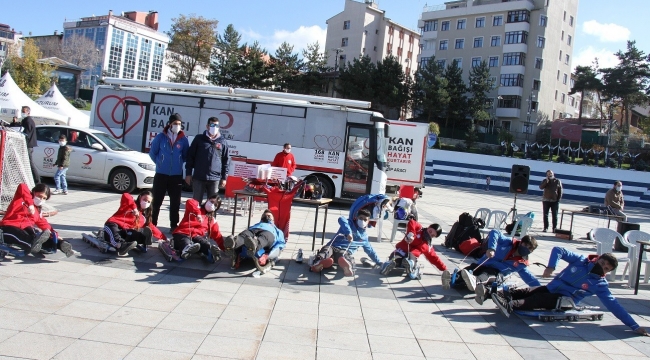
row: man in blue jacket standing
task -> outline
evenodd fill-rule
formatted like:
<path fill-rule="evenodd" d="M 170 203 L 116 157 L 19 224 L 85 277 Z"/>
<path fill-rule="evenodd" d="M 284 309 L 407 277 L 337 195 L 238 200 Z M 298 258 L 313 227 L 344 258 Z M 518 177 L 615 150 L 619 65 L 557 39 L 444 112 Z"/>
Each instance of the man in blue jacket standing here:
<path fill-rule="evenodd" d="M 356 200 L 351 207 L 348 218 L 341 216 L 338 220 L 340 227 L 335 237 L 330 243 L 319 250 L 311 267 L 311 272 L 321 272 L 324 268 L 328 268 L 332 266 L 335 260 L 342 269 L 345 276 L 353 276 L 352 268 L 354 263 L 353 253 L 361 246 L 365 252 L 377 266 L 381 266 L 381 260 L 374 250 L 368 239 L 367 230 L 371 213 L 363 208 L 370 204 L 382 203 L 384 199 L 389 198 L 385 195 L 364 195 Z"/>
<path fill-rule="evenodd" d="M 508 316 L 514 310 L 555 309 L 560 298 L 564 296 L 572 298 L 577 305 L 582 300 L 587 296 L 596 295 L 607 309 L 626 325 L 639 334 L 647 335 L 647 331 L 639 326 L 636 322 L 618 302 L 609 290 L 606 274 L 618 266 L 618 260 L 610 253 L 606 253 L 600 256 L 592 255 L 586 257 L 560 247 L 554 247 L 551 253 L 547 267 L 542 277 L 551 277 L 557 266 L 560 258 L 570 264 L 561 272 L 546 286 L 519 288 L 505 292 L 501 291 L 497 292 L 493 298 L 501 310 Z"/>
<path fill-rule="evenodd" d="M 217 193 L 220 185 L 224 187 L 226 182 L 229 160 L 228 145 L 225 137 L 220 134 L 219 127 L 219 119 L 216 117 L 209 117 L 204 133 L 197 135 L 193 140 L 187 155 L 186 168 L 186 182 L 193 187 L 193 198 L 200 203 L 202 202 L 203 194 L 207 192 L 207 197 Z"/>
<path fill-rule="evenodd" d="M 183 165 L 186 160 L 187 153 L 189 148 L 189 142 L 182 130 L 182 119 L 180 114 L 176 113 L 169 116 L 169 120 L 162 133 L 159 133 L 153 140 L 151 144 L 149 155 L 156 165 L 156 172 L 154 177 L 152 193 L 153 193 L 152 210 L 152 224 L 157 225 L 161 205 L 166 194 L 168 194 L 170 199 L 170 227 L 172 232 L 179 223 L 179 211 L 181 199 L 183 176 Z"/>

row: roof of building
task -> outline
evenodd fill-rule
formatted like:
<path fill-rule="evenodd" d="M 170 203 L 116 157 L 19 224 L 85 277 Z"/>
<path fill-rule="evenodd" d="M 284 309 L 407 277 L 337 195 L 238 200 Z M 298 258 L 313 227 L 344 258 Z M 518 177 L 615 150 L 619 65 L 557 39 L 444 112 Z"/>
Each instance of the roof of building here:
<path fill-rule="evenodd" d="M 51 65 L 55 66 L 58 68 L 63 68 L 72 70 L 85 71 L 86 69 L 78 66 L 74 64 L 61 59 L 56 57 L 50 57 L 46 58 L 40 59 L 38 61 L 42 63 L 47 63 Z"/>

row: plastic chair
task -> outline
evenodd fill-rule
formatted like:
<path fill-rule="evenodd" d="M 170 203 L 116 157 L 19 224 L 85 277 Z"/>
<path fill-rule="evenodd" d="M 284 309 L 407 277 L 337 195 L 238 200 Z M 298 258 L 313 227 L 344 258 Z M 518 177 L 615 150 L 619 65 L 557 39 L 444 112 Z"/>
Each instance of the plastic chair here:
<path fill-rule="evenodd" d="M 390 243 L 393 243 L 395 239 L 396 233 L 398 229 L 403 227 L 405 231 L 409 220 L 401 220 L 395 219 L 393 216 L 393 226 L 390 241 Z"/>
<path fill-rule="evenodd" d="M 496 229 L 501 229 L 505 226 L 507 214 L 505 211 L 494 210 L 496 211 L 492 211 L 490 217 L 486 223 L 486 228 L 490 228 L 490 222 L 492 223 L 491 228 Z"/>
<path fill-rule="evenodd" d="M 520 228 L 519 232 L 519 236 L 521 237 L 525 236 L 532 225 L 533 223 L 533 219 L 528 217 L 520 217 L 516 222 L 510 234 L 507 234 L 512 237 L 517 233 L 517 229 Z"/>
<path fill-rule="evenodd" d="M 628 253 L 632 245 L 626 240 L 617 232 L 611 229 L 607 228 L 597 228 L 591 230 L 589 234 L 593 240 L 597 242 L 597 255 L 601 255 L 605 253 L 612 252 L 617 237 L 623 245 L 628 248 Z M 616 277 L 616 268 L 610 272 L 609 281 L 614 281 Z M 617 257 L 618 263 L 624 262 L 628 263 L 629 259 L 629 255 L 625 257 Z"/>
<path fill-rule="evenodd" d="M 641 264 L 637 264 L 638 258 L 638 250 L 639 246 L 636 245 L 638 241 L 650 241 L 650 234 L 639 230 L 629 230 L 622 237 L 633 247 L 628 249 L 628 255 L 629 261 L 626 265 L 622 276 L 624 277 L 629 266 L 630 274 L 628 284 L 630 286 L 634 286 L 637 266 Z M 648 283 L 650 274 L 650 259 L 647 259 L 646 252 L 643 253 L 642 262 L 646 264 L 644 283 Z"/>
<path fill-rule="evenodd" d="M 234 213 L 239 210 L 234 208 L 234 191 L 244 189 L 247 184 L 245 180 L 241 177 L 233 176 L 229 176 L 227 179 L 225 189 L 225 200 L 228 200 L 228 204 L 223 208 L 224 210 L 232 208 Z M 246 215 L 247 209 L 247 204 L 248 198 L 244 197 L 237 200 L 240 205 L 240 209 L 243 211 L 243 215 Z"/>
<path fill-rule="evenodd" d="M 415 193 L 415 188 L 414 186 L 402 185 L 399 190 L 399 197 L 401 198 L 405 198 L 412 199 Z"/>
<path fill-rule="evenodd" d="M 477 218 L 481 218 L 486 224 L 487 227 L 487 222 L 489 221 L 491 214 L 491 210 L 487 208 L 479 208 L 476 212 L 474 216 L 475 220 Z"/>

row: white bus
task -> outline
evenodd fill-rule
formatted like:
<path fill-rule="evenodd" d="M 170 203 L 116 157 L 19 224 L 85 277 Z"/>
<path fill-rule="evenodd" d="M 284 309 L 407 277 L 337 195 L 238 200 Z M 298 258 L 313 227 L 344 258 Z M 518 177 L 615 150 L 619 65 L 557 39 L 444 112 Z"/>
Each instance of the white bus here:
<path fill-rule="evenodd" d="M 402 176 L 405 184 L 422 184 L 424 163 L 422 148 L 416 148 L 426 142 L 426 132 L 417 134 L 417 144 L 413 147 L 414 139 L 388 139 L 390 124 L 381 114 L 358 108 L 370 108 L 370 102 L 245 89 L 108 78 L 105 85 L 97 86 L 94 92 L 90 123 L 93 128 L 106 131 L 133 149 L 147 152 L 152 139 L 163 129 L 171 114 L 179 113 L 183 120 L 183 130 L 190 139 L 205 130 L 207 119 L 214 116 L 220 119 L 221 132 L 228 140 L 230 156 L 244 157 L 248 164 L 269 164 L 285 143 L 290 143 L 297 165 L 294 176 L 306 178 L 308 182 L 317 177 L 323 185 L 323 197 L 353 199 L 367 193 L 384 193 L 388 178 L 386 170 L 391 169 Z M 412 167 L 421 171 L 410 171 L 397 163 L 389 165 L 389 155 L 397 159 L 411 158 L 403 153 L 407 150 L 416 154 Z"/>

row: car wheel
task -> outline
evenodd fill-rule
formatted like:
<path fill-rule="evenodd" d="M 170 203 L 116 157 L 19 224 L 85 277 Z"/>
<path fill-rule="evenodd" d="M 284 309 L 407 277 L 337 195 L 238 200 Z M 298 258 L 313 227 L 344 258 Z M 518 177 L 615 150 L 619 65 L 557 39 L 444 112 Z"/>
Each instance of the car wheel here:
<path fill-rule="evenodd" d="M 130 169 L 122 168 L 118 168 L 112 172 L 109 178 L 109 183 L 113 189 L 115 191 L 119 193 L 130 193 L 134 191 L 136 187 L 136 179 L 134 173 Z"/>
<path fill-rule="evenodd" d="M 322 185 L 322 193 L 323 191 L 322 197 L 327 198 L 333 198 L 334 196 L 334 186 L 329 178 L 325 176 L 315 175 L 310 175 L 312 176 L 308 176 L 305 180 L 305 183 L 316 183 L 317 178 L 321 183 Z"/>

